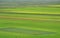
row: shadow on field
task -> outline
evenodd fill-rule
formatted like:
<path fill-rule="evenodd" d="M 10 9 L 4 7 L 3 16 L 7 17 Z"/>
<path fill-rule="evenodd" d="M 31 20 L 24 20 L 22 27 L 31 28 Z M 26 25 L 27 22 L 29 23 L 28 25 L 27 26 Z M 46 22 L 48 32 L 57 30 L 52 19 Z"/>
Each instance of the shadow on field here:
<path fill-rule="evenodd" d="M 25 34 L 36 35 L 44 35 L 53 34 L 57 34 L 54 32 L 45 31 L 39 30 L 33 30 L 21 28 L 0 28 L 0 31 L 9 32 L 21 33 Z"/>

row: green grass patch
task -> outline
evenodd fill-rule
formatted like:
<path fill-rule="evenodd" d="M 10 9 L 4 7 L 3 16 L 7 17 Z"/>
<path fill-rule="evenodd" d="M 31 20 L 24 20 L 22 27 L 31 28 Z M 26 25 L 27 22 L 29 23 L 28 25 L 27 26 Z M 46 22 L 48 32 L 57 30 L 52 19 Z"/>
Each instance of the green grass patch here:
<path fill-rule="evenodd" d="M 26 8 L 14 8 L 14 9 L 11 9 L 9 8 L 9 9 L 0 9 L 0 28 L 2 28 L 2 29 L 0 29 L 0 36 L 1 38 L 60 38 L 60 11 L 59 10 L 60 10 L 60 8 L 52 8 L 52 7 L 26 7 Z M 34 34 L 36 34 L 36 35 L 32 35 L 32 33 L 29 33 L 29 32 L 32 32 L 32 31 L 37 32 L 38 31 L 54 32 L 55 34 L 51 34 L 51 33 L 50 34 L 46 34 L 46 35 L 43 34 L 43 35 L 39 35 L 35 33 Z M 20 30 L 25 33 L 16 33 L 17 32 L 16 30 L 20 31 Z M 15 30 L 14 32 L 12 32 L 10 30 Z M 23 28 L 18 30 L 17 28 Z M 8 28 L 8 30 L 6 30 L 5 28 Z M 9 28 L 14 28 L 14 29 L 9 29 Z M 22 13 L 25 13 L 25 14 L 22 14 Z M 40 15 L 37 15 L 37 14 L 40 14 Z M 3 11 L 5 11 L 3 12 Z M 28 13 L 26 14 L 26 13 Z M 27 31 L 29 31 L 27 32 Z M 17 14 L 18 13 L 18 14 Z M 3 28 L 4 28 L 4 29 Z M 9 30 L 9 31 L 8 31 Z M 23 30 L 23 31 L 22 30 Z M 24 31 L 25 31 L 25 32 Z M 28 34 L 27 34 L 28 33 Z"/>
<path fill-rule="evenodd" d="M 32 13 L 36 14 L 34 13 L 39 14 L 60 14 L 60 8 L 56 8 L 48 7 L 25 7 L 23 8 L 13 8 L 9 9 L 11 8 L 5 9 L 0 9 L 0 11 L 2 11 L 6 12 L 4 11 L 8 12 L 12 12 L 23 13 Z"/>

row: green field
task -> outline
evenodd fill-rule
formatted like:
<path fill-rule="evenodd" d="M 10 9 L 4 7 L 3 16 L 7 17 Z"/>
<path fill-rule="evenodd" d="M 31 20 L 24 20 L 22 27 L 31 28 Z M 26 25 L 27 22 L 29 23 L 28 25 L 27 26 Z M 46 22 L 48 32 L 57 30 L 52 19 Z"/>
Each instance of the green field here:
<path fill-rule="evenodd" d="M 47 6 L 49 7 L 27 7 L 15 8 L 11 8 L 5 9 L 7 8 L 0 9 L 0 11 L 3 11 L 4 9 L 4 12 L 9 12 L 10 10 L 10 12 L 23 13 L 32 13 L 37 14 L 35 13 L 42 14 L 60 14 L 60 7 L 56 7 L 52 6 L 53 7 L 49 6 L 51 7 Z"/>
<path fill-rule="evenodd" d="M 7 8 L 3 9 L 0 9 L 0 38 L 60 38 L 60 8 L 57 8 L 53 7 L 55 8 L 51 7 L 37 7 L 39 8 L 35 7 L 36 8 L 32 7 L 29 7 L 31 8 L 25 7 L 27 8 L 17 8 L 9 9 L 11 8 L 5 9 Z"/>

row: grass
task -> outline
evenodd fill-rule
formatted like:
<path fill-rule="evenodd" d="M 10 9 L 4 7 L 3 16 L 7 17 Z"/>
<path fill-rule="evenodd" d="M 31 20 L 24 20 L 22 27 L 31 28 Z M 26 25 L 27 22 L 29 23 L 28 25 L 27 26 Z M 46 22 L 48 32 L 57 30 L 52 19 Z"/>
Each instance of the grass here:
<path fill-rule="evenodd" d="M 39 14 L 60 14 L 60 8 L 47 7 L 23 7 L 21 8 L 13 8 L 9 9 L 11 8 L 5 9 L 7 8 L 3 9 L 0 9 L 0 11 L 3 11 L 4 9 L 4 12 L 10 12 L 8 11 L 12 12 L 23 13 L 32 13 L 36 14 L 34 13 Z"/>
<path fill-rule="evenodd" d="M 46 21 L 39 21 L 37 22 L 37 21 L 31 21 L 31 20 L 10 20 L 10 19 L 0 19 L 0 27 L 15 27 L 15 28 L 25 28 L 25 29 L 31 29 L 32 30 L 33 29 L 34 30 L 52 31 L 52 32 L 56 32 L 57 34 L 54 35 L 50 35 L 50 36 L 48 35 L 31 36 L 31 35 L 29 35 L 30 38 L 35 38 L 36 37 L 37 38 L 38 37 L 39 38 L 39 37 L 45 38 L 49 36 L 49 38 L 54 37 L 54 38 L 57 38 L 58 35 L 60 35 L 59 33 L 60 33 L 60 29 L 59 30 L 60 26 L 59 26 L 60 25 L 59 22 L 46 22 Z M 16 33 L 15 34 L 13 32 L 4 32 L 2 33 L 3 34 L 3 33 L 6 33 L 7 34 L 5 38 L 9 37 L 10 38 L 10 36 L 8 36 L 8 34 L 11 35 L 13 34 L 13 36 L 11 38 L 13 38 L 14 37 L 14 35 L 16 35 L 17 36 L 16 34 L 20 35 L 20 36 L 17 37 L 22 37 L 23 38 L 24 37 L 25 38 L 25 36 L 24 36 L 25 34 L 24 34 L 21 36 L 20 34 Z M 1 37 L 4 36 L 2 35 Z M 12 33 L 10 34 L 10 33 Z M 28 37 L 28 35 L 27 36 Z M 0 34 L 1 35 L 1 34 Z M 30 36 L 31 36 L 31 37 Z"/>
<path fill-rule="evenodd" d="M 36 7 L 28 8 L 28 7 L 27 8 L 15 8 L 15 9 L 0 9 L 0 28 L 22 28 L 22 29 L 26 29 L 27 30 L 28 29 L 28 30 L 38 30 L 39 31 L 55 32 L 55 34 L 47 34 L 45 35 L 44 33 L 43 35 L 31 35 L 31 34 L 27 34 L 27 33 L 16 33 L 16 32 L 11 32 L 9 31 L 9 32 L 8 31 L 2 31 L 2 30 L 0 30 L 0 38 L 60 38 L 60 11 L 59 10 L 60 10 L 60 8 L 38 7 L 38 8 L 37 7 L 35 8 Z M 21 14 L 21 11 L 22 13 L 29 13 L 29 14 Z M 16 14 L 17 12 L 20 13 L 20 14 Z M 30 13 L 35 12 L 33 14 L 30 14 Z M 36 15 L 37 13 L 41 15 Z M 44 13 L 42 13 L 43 11 Z M 46 11 L 47 13 L 45 13 Z M 45 14 L 44 16 L 43 14 Z M 4 12 L 1 12 L 4 11 Z M 51 15 L 51 14 L 53 14 Z M 38 8 L 39 8 L 39 9 Z M 36 11 L 35 11 L 36 10 Z M 41 12 L 41 13 L 40 13 Z M 35 14 L 36 13 L 36 14 Z M 47 14 L 47 15 L 46 15 Z M 50 14 L 50 15 L 49 15 Z M 57 14 L 57 15 L 56 15 Z M 59 15 L 58 14 L 59 14 Z"/>
<path fill-rule="evenodd" d="M 53 35 L 52 34 L 51 35 L 48 34 L 48 35 L 35 35 L 35 36 L 34 35 L 33 36 L 28 34 L 22 34 L 21 33 L 19 34 L 19 33 L 15 33 L 15 32 L 5 32 L 5 31 L 2 31 L 0 30 L 0 36 L 1 38 L 40 38 L 41 37 L 41 38 L 60 38 L 59 34 L 60 35 L 60 21 L 50 21 L 50 20 L 48 20 L 48 19 L 52 19 L 58 17 L 56 20 L 60 18 L 60 16 L 44 16 L 44 15 L 24 15 L 24 14 L 0 14 L 0 16 L 3 16 L 2 18 L 0 17 L 0 27 L 2 27 L 2 28 L 12 27 L 12 28 L 24 28 L 24 29 L 31 29 L 31 30 L 43 30 L 43 31 L 48 31 L 48 32 L 56 32 L 56 34 L 53 34 Z M 21 17 L 24 17 L 24 18 L 39 18 L 39 19 L 47 19 L 47 20 L 31 20 L 31 19 L 30 20 L 26 20 L 26 19 L 20 19 L 20 20 L 18 20 L 16 18 L 21 18 Z M 14 19 L 12 19 L 13 17 L 16 17 Z M 4 17 L 5 16 L 5 17 Z M 6 17 L 7 17 L 7 18 Z M 11 17 L 12 17 L 12 18 Z M 46 18 L 45 18 L 46 17 Z M 4 37 L 3 36 L 4 36 Z"/>

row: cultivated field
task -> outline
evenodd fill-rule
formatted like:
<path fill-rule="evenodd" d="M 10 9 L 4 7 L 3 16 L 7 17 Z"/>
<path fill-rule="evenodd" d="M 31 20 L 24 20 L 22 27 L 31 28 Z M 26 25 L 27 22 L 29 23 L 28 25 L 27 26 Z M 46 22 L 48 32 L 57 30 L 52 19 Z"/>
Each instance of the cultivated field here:
<path fill-rule="evenodd" d="M 9 9 L 11 8 L 5 9 L 7 8 L 3 9 L 0 9 L 0 38 L 60 38 L 60 8 L 54 7 L 37 7 L 39 8 L 35 7 L 27 7 L 25 8 L 15 8 L 11 9 L 13 8 Z"/>

